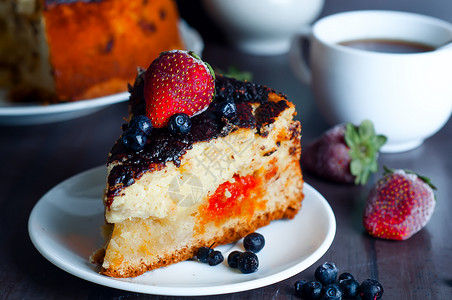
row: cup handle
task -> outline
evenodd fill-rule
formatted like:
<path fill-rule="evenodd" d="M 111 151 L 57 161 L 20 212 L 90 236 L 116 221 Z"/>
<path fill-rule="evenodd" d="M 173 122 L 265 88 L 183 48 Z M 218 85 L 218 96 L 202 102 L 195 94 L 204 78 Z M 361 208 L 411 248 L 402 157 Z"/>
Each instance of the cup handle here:
<path fill-rule="evenodd" d="M 293 72 L 296 77 L 303 83 L 309 86 L 311 85 L 312 77 L 312 72 L 307 62 L 308 58 L 309 60 L 308 53 L 304 53 L 307 48 L 302 47 L 301 41 L 305 40 L 309 41 L 312 34 L 312 30 L 310 26 L 307 26 L 300 29 L 297 36 L 293 40 L 291 48 L 289 52 L 289 62 Z"/>

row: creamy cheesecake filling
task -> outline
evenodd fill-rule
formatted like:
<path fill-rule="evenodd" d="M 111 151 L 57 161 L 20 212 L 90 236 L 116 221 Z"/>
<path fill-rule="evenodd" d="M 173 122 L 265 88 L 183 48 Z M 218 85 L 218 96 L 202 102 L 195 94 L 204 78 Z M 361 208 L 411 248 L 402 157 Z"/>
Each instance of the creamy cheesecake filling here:
<path fill-rule="evenodd" d="M 300 207 L 302 196 L 302 183 L 300 169 L 298 165 L 298 158 L 300 154 L 299 139 L 282 142 L 279 154 L 288 153 L 281 156 L 263 155 L 264 162 L 261 168 L 254 170 L 250 168 L 243 172 L 249 174 L 245 176 L 234 175 L 232 179 L 221 184 L 214 193 L 206 196 L 201 203 L 186 208 L 192 212 L 181 210 L 176 210 L 171 218 L 133 218 L 117 223 L 110 227 L 110 238 L 106 247 L 105 256 L 101 260 L 103 273 L 115 277 L 131 276 L 138 275 L 144 271 L 154 269 L 166 264 L 184 260 L 193 257 L 199 245 L 221 244 L 233 242 L 245 234 L 267 224 L 273 219 L 278 219 L 284 217 L 293 217 Z M 250 186 L 245 183 L 247 192 L 240 195 L 233 195 L 235 188 L 240 189 L 248 177 L 252 178 Z M 229 186 L 231 195 L 228 199 L 220 199 L 222 194 L 228 196 L 226 190 Z M 269 216 L 268 212 L 276 212 Z"/>
<path fill-rule="evenodd" d="M 247 176 L 251 172 L 264 166 L 270 156 L 277 151 L 282 152 L 277 155 L 290 155 L 289 143 L 293 134 L 286 129 L 293 125 L 291 120 L 295 110 L 293 105 L 288 109 L 284 110 L 274 123 L 266 125 L 261 129 L 270 133 L 264 137 L 251 130 L 240 128 L 236 131 L 220 139 L 213 139 L 207 142 L 193 144 L 193 148 L 183 156 L 179 167 L 170 162 L 166 163 L 165 167 L 157 171 L 144 173 L 135 183 L 123 189 L 106 210 L 106 221 L 112 223 L 117 223 L 127 219 L 152 217 L 159 219 L 167 218 L 175 219 L 179 212 L 185 213 L 194 207 L 206 197 L 213 194 L 222 182 L 233 181 L 234 175 Z M 108 166 L 109 172 L 121 162 L 115 161 Z"/>

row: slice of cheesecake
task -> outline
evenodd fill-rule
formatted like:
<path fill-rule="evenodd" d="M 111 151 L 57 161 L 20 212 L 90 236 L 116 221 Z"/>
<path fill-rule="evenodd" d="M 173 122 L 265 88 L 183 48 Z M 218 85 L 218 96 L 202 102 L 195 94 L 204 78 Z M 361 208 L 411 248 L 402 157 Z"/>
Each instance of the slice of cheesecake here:
<path fill-rule="evenodd" d="M 103 248 L 92 256 L 92 260 L 100 264 L 102 274 L 115 277 L 129 277 L 139 275 L 147 271 L 194 257 L 200 247 L 231 243 L 276 219 L 293 218 L 301 207 L 303 181 L 299 162 L 301 149 L 300 144 L 300 123 L 294 120 L 295 107 L 286 97 L 266 87 L 217 75 L 215 82 L 216 96 L 207 110 L 191 118 L 192 127 L 189 133 L 184 136 L 173 134 L 166 128 L 155 128 L 150 134 L 148 142 L 141 151 L 129 151 L 120 139 L 113 146 L 108 159 L 108 176 L 105 196 L 106 242 Z M 143 94 L 144 76 L 140 73 L 131 89 L 130 108 L 131 117 L 145 114 L 145 102 Z M 218 104 L 224 101 L 232 101 L 237 109 L 235 118 L 227 119 L 218 115 Z"/>

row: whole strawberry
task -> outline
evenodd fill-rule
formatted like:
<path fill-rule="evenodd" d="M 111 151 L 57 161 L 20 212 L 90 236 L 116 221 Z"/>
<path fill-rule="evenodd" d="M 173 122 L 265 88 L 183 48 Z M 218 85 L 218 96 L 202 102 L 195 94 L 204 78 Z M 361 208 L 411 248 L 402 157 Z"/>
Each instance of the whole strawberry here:
<path fill-rule="evenodd" d="M 378 170 L 377 160 L 379 151 L 381 147 L 387 140 L 385 136 L 381 135 L 376 135 L 374 129 L 372 122 L 368 120 L 364 120 L 358 127 L 350 123 L 337 125 L 330 129 L 317 139 L 308 145 L 303 149 L 302 160 L 302 165 L 304 169 L 320 177 L 333 181 L 344 183 L 366 184 L 370 175 Z"/>
<path fill-rule="evenodd" d="M 178 113 L 183 113 L 191 117 L 204 111 L 213 100 L 215 88 L 215 82 L 214 73 L 210 66 L 201 60 L 197 55 L 190 51 L 174 50 L 161 53 L 151 64 L 146 71 L 145 75 L 144 94 L 146 105 L 146 113 L 155 128 L 161 128 L 167 125 L 170 117 Z"/>
<path fill-rule="evenodd" d="M 363 223 L 366 230 L 373 236 L 386 239 L 401 240 L 406 240 L 419 231 L 427 224 L 433 213 L 436 204 L 435 197 L 433 190 L 436 189 L 431 183 L 429 179 L 408 170 L 392 170 L 385 168 L 384 176 L 379 180 L 371 190 L 366 203 L 363 219 Z"/>

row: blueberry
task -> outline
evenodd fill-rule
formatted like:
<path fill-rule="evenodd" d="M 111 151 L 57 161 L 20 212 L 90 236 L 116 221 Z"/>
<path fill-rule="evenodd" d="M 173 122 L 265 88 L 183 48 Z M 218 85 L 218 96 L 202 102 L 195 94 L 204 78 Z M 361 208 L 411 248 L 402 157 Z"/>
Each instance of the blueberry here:
<path fill-rule="evenodd" d="M 339 282 L 343 280 L 354 279 L 354 277 L 351 273 L 345 272 L 341 274 L 340 273 L 339 279 L 338 277 Z"/>
<path fill-rule="evenodd" d="M 238 268 L 241 272 L 245 274 L 252 273 L 257 271 L 259 265 L 259 261 L 257 255 L 252 252 L 246 251 L 241 254 L 238 259 Z"/>
<path fill-rule="evenodd" d="M 209 254 L 207 258 L 207 262 L 210 266 L 214 266 L 219 264 L 223 262 L 224 258 L 221 252 L 216 250 L 214 250 Z"/>
<path fill-rule="evenodd" d="M 295 294 L 300 297 L 301 297 L 302 290 L 304 286 L 307 282 L 306 280 L 299 280 L 294 283 L 295 290 Z"/>
<path fill-rule="evenodd" d="M 175 134 L 179 134 L 184 135 L 188 133 L 190 131 L 191 127 L 191 121 L 188 115 L 183 113 L 179 113 L 170 117 L 168 124 L 168 127 L 171 132 Z"/>
<path fill-rule="evenodd" d="M 237 109 L 235 103 L 232 101 L 224 101 L 219 104 L 218 111 L 219 112 L 221 116 L 225 117 L 227 119 L 231 119 L 235 117 L 237 112 Z"/>
<path fill-rule="evenodd" d="M 146 135 L 149 135 L 151 132 L 153 128 L 152 124 L 150 119 L 144 115 L 136 115 L 138 116 L 134 116 L 129 123 L 129 128 L 142 130 Z"/>
<path fill-rule="evenodd" d="M 234 251 L 229 254 L 227 259 L 228 265 L 232 268 L 237 268 L 238 266 L 238 260 L 239 256 L 243 253 L 240 251 Z"/>
<path fill-rule="evenodd" d="M 366 300 L 370 299 L 374 300 L 381 299 L 381 298 L 383 294 L 384 290 L 382 286 L 377 280 L 371 279 L 366 279 L 360 285 L 358 290 L 358 294 L 361 296 L 362 300 Z"/>
<path fill-rule="evenodd" d="M 214 250 L 208 247 L 200 247 L 198 250 L 197 255 L 197 259 L 202 262 L 205 263 L 207 262 L 207 258 L 213 251 Z"/>
<path fill-rule="evenodd" d="M 142 130 L 130 128 L 123 132 L 121 139 L 124 146 L 128 149 L 134 151 L 138 151 L 143 149 L 147 141 L 147 136 Z"/>
<path fill-rule="evenodd" d="M 326 286 L 322 297 L 321 299 L 327 300 L 341 300 L 343 295 L 343 294 L 340 287 L 336 284 L 334 283 Z"/>
<path fill-rule="evenodd" d="M 265 244 L 265 240 L 263 235 L 255 232 L 255 233 L 248 234 L 244 239 L 243 243 L 245 250 L 250 251 L 256 253 L 260 251 L 264 246 Z"/>
<path fill-rule="evenodd" d="M 343 293 L 343 297 L 346 298 L 353 298 L 357 297 L 358 293 L 359 284 L 356 280 L 352 278 L 353 279 L 344 279 L 340 280 L 339 285 Z"/>
<path fill-rule="evenodd" d="M 301 294 L 301 298 L 309 300 L 312 299 L 320 299 L 320 298 L 322 294 L 322 285 L 320 282 L 316 281 L 308 281 L 303 287 Z"/>
<path fill-rule="evenodd" d="M 335 282 L 337 277 L 338 271 L 338 270 L 335 264 L 331 262 L 326 262 L 321 265 L 315 270 L 315 278 L 325 286 L 329 284 L 331 284 Z"/>

